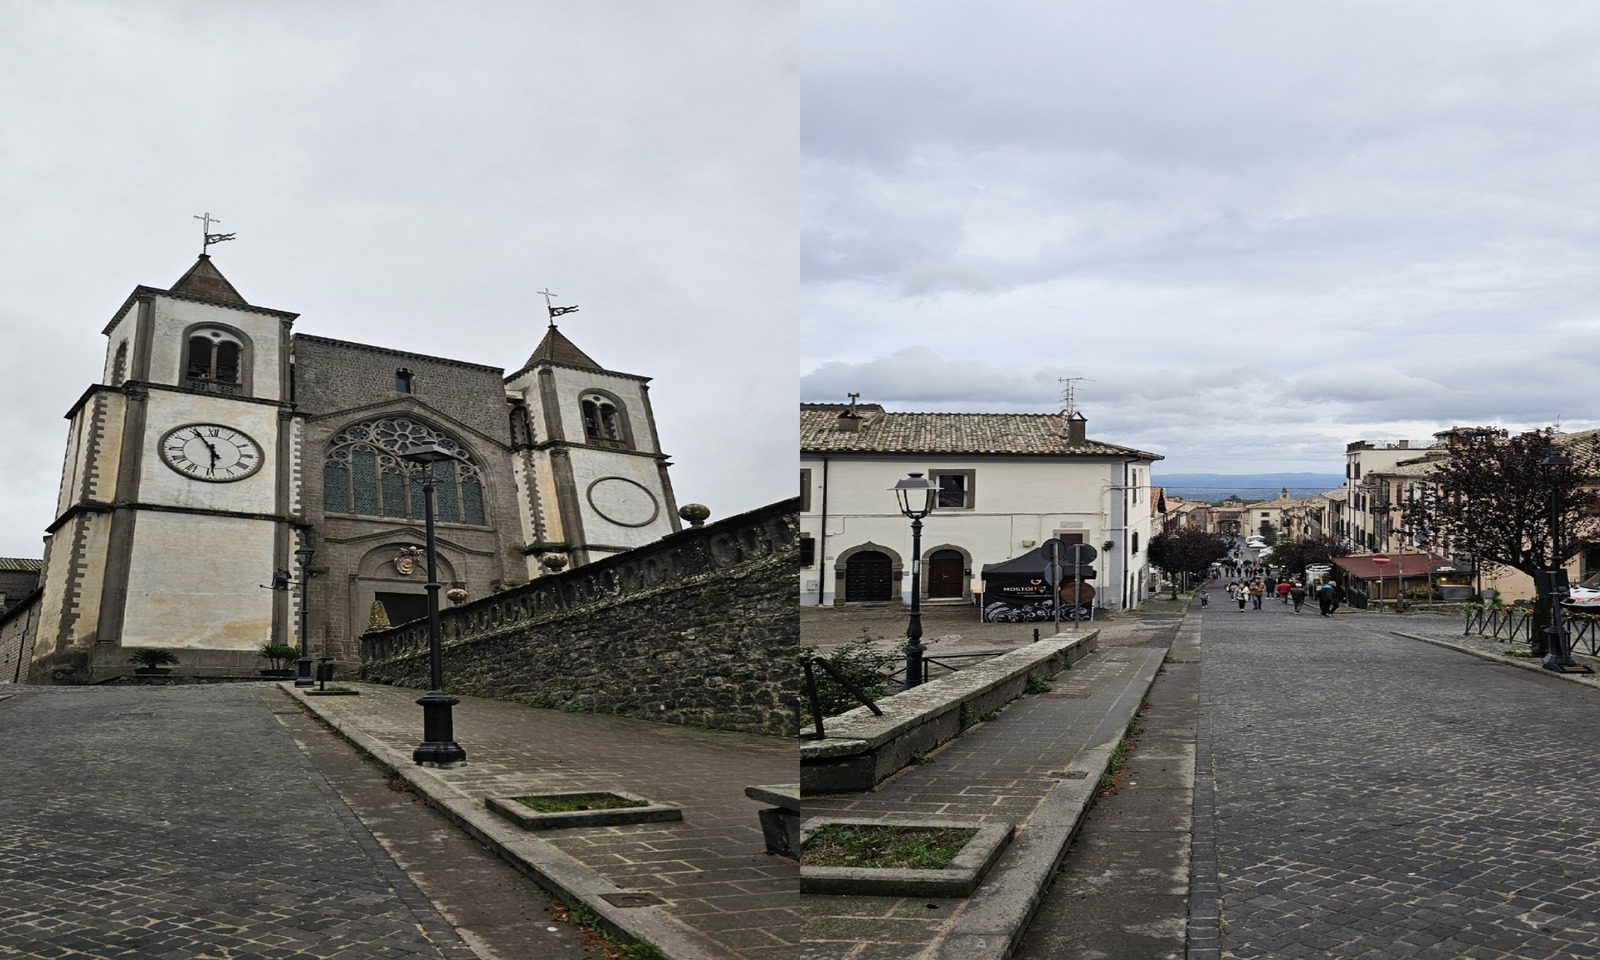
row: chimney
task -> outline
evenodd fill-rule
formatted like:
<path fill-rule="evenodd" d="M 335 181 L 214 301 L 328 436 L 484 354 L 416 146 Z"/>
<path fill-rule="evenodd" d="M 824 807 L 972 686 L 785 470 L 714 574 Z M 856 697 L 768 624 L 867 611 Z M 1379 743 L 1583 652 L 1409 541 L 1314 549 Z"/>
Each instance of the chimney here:
<path fill-rule="evenodd" d="M 860 395 L 856 393 L 849 393 L 850 405 L 848 409 L 840 411 L 836 420 L 834 429 L 838 432 L 858 433 L 860 429 L 862 418 L 856 411 L 856 402 Z"/>
<path fill-rule="evenodd" d="M 1074 412 L 1066 415 L 1063 435 L 1069 446 L 1078 446 L 1086 443 L 1086 418 L 1080 413 Z"/>

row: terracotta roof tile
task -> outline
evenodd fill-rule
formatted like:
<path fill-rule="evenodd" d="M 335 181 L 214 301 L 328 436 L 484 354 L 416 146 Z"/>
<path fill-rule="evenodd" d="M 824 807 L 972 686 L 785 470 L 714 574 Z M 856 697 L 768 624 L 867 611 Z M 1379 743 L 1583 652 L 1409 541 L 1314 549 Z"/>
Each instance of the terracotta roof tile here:
<path fill-rule="evenodd" d="M 801 451 L 813 452 L 1057 455 L 1074 456 L 1122 456 L 1161 460 L 1162 455 L 1094 440 L 1072 445 L 1062 434 L 1062 416 L 1053 414 L 911 413 L 884 412 L 878 405 L 860 404 L 855 408 L 862 420 L 859 432 L 839 431 L 834 425 L 845 408 L 839 405 L 801 404 Z"/>

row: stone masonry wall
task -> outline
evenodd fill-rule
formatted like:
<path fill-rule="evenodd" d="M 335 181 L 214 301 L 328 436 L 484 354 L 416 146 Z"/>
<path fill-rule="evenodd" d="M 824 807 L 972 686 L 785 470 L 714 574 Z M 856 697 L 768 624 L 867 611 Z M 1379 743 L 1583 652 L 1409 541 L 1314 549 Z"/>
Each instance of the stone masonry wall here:
<path fill-rule="evenodd" d="M 525 701 L 538 705 L 785 737 L 797 735 L 794 693 L 797 689 L 798 613 L 795 585 L 798 568 L 798 500 L 789 500 L 699 528 L 686 529 L 646 546 L 441 613 L 445 686 L 450 692 Z M 428 685 L 427 628 L 425 621 L 364 636 L 362 675 L 367 680 L 417 687 Z"/>
<path fill-rule="evenodd" d="M 36 590 L 0 615 L 0 684 L 11 683 L 25 683 L 29 680 L 28 669 L 32 658 L 34 639 L 38 628 L 42 591 Z"/>

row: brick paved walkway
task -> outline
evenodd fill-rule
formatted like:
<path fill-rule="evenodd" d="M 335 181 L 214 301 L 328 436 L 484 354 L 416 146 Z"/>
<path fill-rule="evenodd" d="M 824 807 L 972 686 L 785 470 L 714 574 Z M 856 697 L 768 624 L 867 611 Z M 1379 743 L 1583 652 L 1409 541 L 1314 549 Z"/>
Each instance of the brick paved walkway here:
<path fill-rule="evenodd" d="M 0 956 L 220 960 L 235 958 L 472 958 L 471 952 L 313 769 L 271 712 L 294 707 L 255 684 L 172 687 L 3 687 L 0 716 L 6 735 L 7 769 L 0 790 Z"/>
<path fill-rule="evenodd" d="M 469 755 L 467 764 L 451 769 L 423 769 L 409 759 L 422 731 L 416 691 L 356 683 L 361 697 L 298 697 L 361 746 L 392 767 L 449 814 L 549 885 L 564 889 L 634 939 L 651 941 L 676 960 L 736 957 L 763 960 L 792 957 L 798 934 L 798 867 L 791 861 L 765 855 L 755 804 L 742 793 L 746 785 L 797 781 L 798 774 L 794 741 L 528 707 L 508 702 L 467 698 L 454 709 L 455 737 Z M 485 809 L 483 799 L 565 789 L 626 791 L 683 807 L 683 821 L 526 834 Z M 604 893 L 650 893 L 665 901 L 658 906 L 617 907 L 600 899 Z"/>
<path fill-rule="evenodd" d="M 1191 936 L 1191 959 L 1272 957 L 1455 958 L 1514 960 L 1600 956 L 1600 825 L 1593 816 L 1600 772 L 1592 760 L 1599 696 L 1594 687 L 1394 636 L 1405 629 L 1470 646 L 1491 646 L 1433 618 L 1371 614 L 1297 617 L 1270 609 L 1261 613 L 1207 614 L 1198 764 L 1214 785 L 1213 804 L 1197 804 L 1196 851 L 1214 841 L 1218 897 L 1193 909 L 1221 916 L 1216 940 Z"/>
<path fill-rule="evenodd" d="M 1015 841 L 983 886 L 969 899 L 806 895 L 802 899 L 804 947 L 800 955 L 808 960 L 885 960 L 915 957 L 979 958 L 1004 956 L 1010 938 L 1016 936 L 1088 802 L 1087 797 L 1165 655 L 1172 632 L 1145 628 L 1132 643 L 1105 646 L 1057 677 L 1051 693 L 1025 696 L 1005 709 L 997 719 L 976 726 L 932 755 L 929 763 L 909 768 L 873 793 L 805 800 L 805 816 L 846 814 L 866 819 L 906 814 L 1019 824 Z"/>

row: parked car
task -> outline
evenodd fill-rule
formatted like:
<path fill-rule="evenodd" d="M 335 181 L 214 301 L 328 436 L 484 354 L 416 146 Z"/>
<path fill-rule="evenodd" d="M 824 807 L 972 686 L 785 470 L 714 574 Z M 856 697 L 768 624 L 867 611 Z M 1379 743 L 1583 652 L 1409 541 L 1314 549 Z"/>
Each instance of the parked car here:
<path fill-rule="evenodd" d="M 1563 603 L 1564 607 L 1582 612 L 1600 613 L 1600 573 L 1596 573 L 1577 584 L 1570 587 L 1568 599 Z"/>

